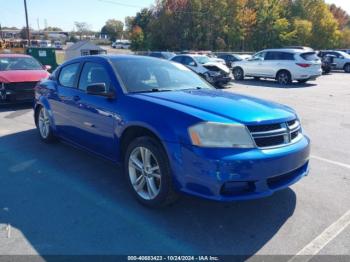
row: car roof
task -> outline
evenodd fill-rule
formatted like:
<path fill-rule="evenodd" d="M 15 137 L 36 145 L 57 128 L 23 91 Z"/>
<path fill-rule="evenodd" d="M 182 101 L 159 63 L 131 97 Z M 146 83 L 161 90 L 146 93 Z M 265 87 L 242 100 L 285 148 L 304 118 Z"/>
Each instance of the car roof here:
<path fill-rule="evenodd" d="M 31 57 L 30 55 L 20 54 L 13 54 L 9 53 L 11 54 L 0 54 L 0 57 L 5 58 L 16 57 L 20 57 L 24 58 L 27 57 Z"/>
<path fill-rule="evenodd" d="M 116 61 L 120 61 L 133 59 L 136 60 L 145 59 L 149 59 L 157 61 L 159 61 L 159 58 L 155 58 L 150 56 L 130 55 L 127 55 L 121 54 L 119 55 L 99 55 L 83 56 L 75 58 L 72 59 L 67 61 L 60 66 L 63 66 L 69 64 L 80 62 L 83 62 L 88 60 L 102 61 L 106 61 L 108 62 L 112 60 Z"/>
<path fill-rule="evenodd" d="M 314 51 L 309 50 L 299 49 L 283 48 L 278 48 L 274 49 L 266 49 L 261 51 L 268 52 L 282 52 L 295 53 L 299 53 L 312 52 Z"/>

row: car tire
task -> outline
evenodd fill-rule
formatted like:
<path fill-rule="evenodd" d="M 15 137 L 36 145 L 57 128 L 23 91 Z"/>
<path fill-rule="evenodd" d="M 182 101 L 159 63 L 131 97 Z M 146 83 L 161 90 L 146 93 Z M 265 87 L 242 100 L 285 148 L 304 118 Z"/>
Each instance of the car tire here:
<path fill-rule="evenodd" d="M 238 67 L 237 69 L 236 67 L 233 71 L 233 75 L 235 80 L 240 81 L 244 80 L 244 73 L 243 69 Z"/>
<path fill-rule="evenodd" d="M 277 82 L 281 85 L 287 86 L 288 85 L 292 83 L 291 75 L 288 71 L 284 70 L 283 70 L 279 72 L 278 73 L 276 77 Z"/>
<path fill-rule="evenodd" d="M 127 148 L 124 160 L 124 172 L 129 185 L 129 187 L 133 194 L 139 202 L 149 207 L 157 208 L 169 205 L 177 200 L 178 196 L 173 187 L 171 170 L 167 155 L 161 144 L 156 139 L 149 137 L 139 137 L 132 141 Z"/>
<path fill-rule="evenodd" d="M 347 73 L 350 73 L 350 64 L 346 64 L 344 67 L 344 71 Z"/>
<path fill-rule="evenodd" d="M 36 112 L 36 119 L 35 117 L 37 129 L 40 137 L 42 141 L 44 141 L 46 143 L 51 143 L 56 141 L 57 140 L 53 133 L 51 123 L 48 112 L 45 107 L 41 106 L 40 107 Z"/>

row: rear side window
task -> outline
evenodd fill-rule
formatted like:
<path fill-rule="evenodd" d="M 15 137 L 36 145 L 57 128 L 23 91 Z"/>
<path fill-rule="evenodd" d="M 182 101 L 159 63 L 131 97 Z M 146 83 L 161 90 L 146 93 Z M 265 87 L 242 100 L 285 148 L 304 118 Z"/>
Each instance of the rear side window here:
<path fill-rule="evenodd" d="M 61 70 L 59 77 L 59 82 L 62 86 L 74 88 L 75 86 L 76 81 L 80 64 L 79 63 L 75 63 L 63 67 Z"/>
<path fill-rule="evenodd" d="M 268 52 L 266 55 L 265 60 L 294 60 L 294 55 L 293 53 L 281 52 Z"/>
<path fill-rule="evenodd" d="M 315 61 L 319 60 L 319 59 L 316 53 L 314 52 L 306 52 L 308 53 L 303 53 L 300 55 L 304 60 L 309 61 Z"/>

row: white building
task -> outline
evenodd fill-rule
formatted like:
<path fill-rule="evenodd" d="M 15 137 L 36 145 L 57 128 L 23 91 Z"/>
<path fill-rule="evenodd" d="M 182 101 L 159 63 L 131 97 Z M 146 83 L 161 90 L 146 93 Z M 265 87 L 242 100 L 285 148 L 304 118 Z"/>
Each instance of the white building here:
<path fill-rule="evenodd" d="M 66 50 L 65 55 L 65 59 L 66 61 L 77 57 L 84 56 L 92 55 L 107 54 L 106 50 L 94 44 L 89 41 L 81 41 L 69 46 Z"/>

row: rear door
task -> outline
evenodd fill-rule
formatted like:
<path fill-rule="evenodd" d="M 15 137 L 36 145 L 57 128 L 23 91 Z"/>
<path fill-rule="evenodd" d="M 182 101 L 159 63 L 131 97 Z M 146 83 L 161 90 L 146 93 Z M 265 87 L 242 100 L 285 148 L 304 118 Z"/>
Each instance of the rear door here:
<path fill-rule="evenodd" d="M 77 90 L 77 86 L 79 74 L 81 67 L 81 63 L 79 62 L 66 65 L 60 69 L 57 80 L 57 93 L 53 95 L 52 99 L 50 101 L 50 105 L 53 112 L 55 123 L 57 130 L 61 136 L 65 138 L 70 140 L 74 138 L 79 131 L 76 125 L 77 114 L 77 110 L 75 106 L 79 91 Z"/>
<path fill-rule="evenodd" d="M 295 60 L 294 53 L 279 51 L 268 51 L 265 57 L 264 66 L 264 75 L 265 73 L 267 77 L 275 78 L 279 70 L 284 69 L 285 69 L 292 72 L 291 67 L 294 66 L 293 61 Z"/>

